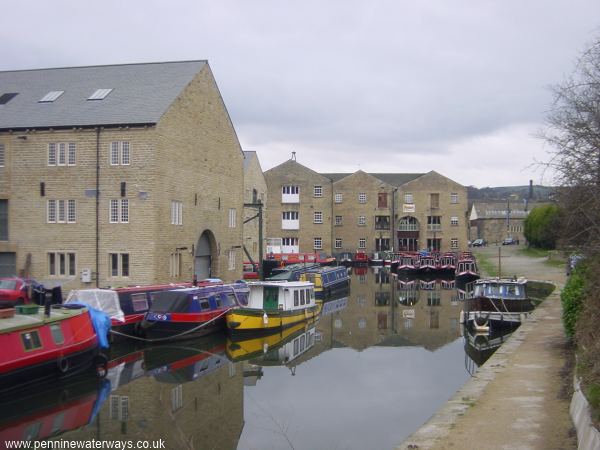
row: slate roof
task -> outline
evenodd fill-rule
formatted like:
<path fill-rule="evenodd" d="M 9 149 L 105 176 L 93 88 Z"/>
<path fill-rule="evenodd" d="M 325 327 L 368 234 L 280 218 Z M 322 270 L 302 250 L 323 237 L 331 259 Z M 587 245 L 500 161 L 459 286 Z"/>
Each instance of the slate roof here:
<path fill-rule="evenodd" d="M 394 186 L 398 187 L 425 174 L 422 173 L 367 173 L 370 175 L 379 179 L 384 182 Z M 321 173 L 321 175 L 330 179 L 335 182 L 340 180 L 353 174 L 349 173 Z"/>
<path fill-rule="evenodd" d="M 0 72 L 0 96 L 6 93 L 19 93 L 0 107 L 0 130 L 18 129 L 75 127 L 121 125 L 155 124 L 196 74 L 208 64 L 205 60 L 193 61 L 169 62 L 100 66 L 76 67 Z M 65 91 L 54 102 L 46 103 L 39 102 L 49 91 Z M 103 100 L 86 100 L 98 89 L 113 89 Z"/>
<path fill-rule="evenodd" d="M 510 206 L 510 217 L 516 219 L 525 219 L 532 207 L 530 204 L 528 210 L 525 209 L 525 205 L 521 202 L 514 201 L 507 204 L 507 202 L 477 202 L 473 203 L 473 208 L 477 219 L 506 219 L 508 212 L 508 206 Z M 472 211 L 471 216 L 471 220 L 476 219 Z"/>

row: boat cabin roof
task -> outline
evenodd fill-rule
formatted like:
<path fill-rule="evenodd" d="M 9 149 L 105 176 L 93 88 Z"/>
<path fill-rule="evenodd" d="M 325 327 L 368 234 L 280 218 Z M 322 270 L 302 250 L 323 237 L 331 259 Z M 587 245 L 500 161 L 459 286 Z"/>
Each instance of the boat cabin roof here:
<path fill-rule="evenodd" d="M 486 284 L 495 285 L 523 285 L 527 284 L 527 279 L 522 277 L 516 278 L 515 277 L 511 278 L 499 278 L 482 278 L 475 281 L 475 285 L 482 285 Z"/>
<path fill-rule="evenodd" d="M 263 287 L 267 286 L 292 289 L 304 289 L 314 287 L 313 283 L 304 281 L 284 281 L 268 280 L 263 281 L 247 282 L 248 286 L 252 289 L 254 287 Z"/>
<path fill-rule="evenodd" d="M 59 321 L 85 313 L 89 310 L 84 307 L 74 309 L 53 307 L 50 312 L 50 316 L 46 317 L 44 313 L 44 309 L 40 308 L 36 314 L 15 314 L 13 317 L 0 319 L 0 333 L 6 333 L 14 331 L 23 330 L 34 328 L 51 323 Z"/>
<path fill-rule="evenodd" d="M 70 291 L 64 303 L 67 304 L 71 304 L 78 303 L 87 305 L 93 308 L 104 312 L 111 318 L 121 322 L 125 322 L 125 315 L 121 307 L 118 294 L 115 290 L 103 289 L 84 289 L 80 290 L 74 290 Z"/>

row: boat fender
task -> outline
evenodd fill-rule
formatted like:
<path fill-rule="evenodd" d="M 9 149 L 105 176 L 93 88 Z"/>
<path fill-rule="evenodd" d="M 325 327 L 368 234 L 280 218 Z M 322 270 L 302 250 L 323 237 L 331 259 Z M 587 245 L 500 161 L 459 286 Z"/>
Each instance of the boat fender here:
<path fill-rule="evenodd" d="M 61 358 L 57 360 L 57 364 L 58 368 L 61 373 L 65 373 L 68 371 L 69 367 L 69 360 L 66 358 L 62 358 L 61 356 Z"/>
<path fill-rule="evenodd" d="M 102 353 L 100 353 L 94 357 L 94 366 L 96 369 L 97 376 L 101 378 L 105 378 L 108 373 L 108 357 Z"/>
<path fill-rule="evenodd" d="M 263 318 L 263 323 L 264 325 L 268 325 L 269 320 L 268 317 L 267 313 L 265 312 L 264 311 Z"/>

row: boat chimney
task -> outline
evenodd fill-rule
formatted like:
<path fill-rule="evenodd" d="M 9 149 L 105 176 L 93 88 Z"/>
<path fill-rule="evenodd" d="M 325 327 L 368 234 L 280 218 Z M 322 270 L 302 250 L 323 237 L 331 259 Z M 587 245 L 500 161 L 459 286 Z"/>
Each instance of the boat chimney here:
<path fill-rule="evenodd" d="M 292 151 L 292 158 L 290 158 L 294 161 L 296 161 L 296 152 L 294 151 Z"/>

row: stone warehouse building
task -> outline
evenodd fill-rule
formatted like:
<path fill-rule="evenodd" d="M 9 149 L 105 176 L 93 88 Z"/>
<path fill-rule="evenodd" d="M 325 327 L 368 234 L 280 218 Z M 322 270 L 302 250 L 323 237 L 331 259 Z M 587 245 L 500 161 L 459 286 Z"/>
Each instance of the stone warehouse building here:
<path fill-rule="evenodd" d="M 300 164 L 293 158 L 265 172 L 268 189 L 268 207 L 269 211 L 268 228 L 271 243 L 281 239 L 283 252 L 304 252 L 321 251 L 337 255 L 362 250 L 368 253 L 389 249 L 414 251 L 426 248 L 433 250 L 463 250 L 467 248 L 467 188 L 433 171 L 427 173 L 409 174 L 388 173 L 370 174 L 360 171 L 353 173 L 320 174 Z"/>
<path fill-rule="evenodd" d="M 471 240 L 480 239 L 484 239 L 490 244 L 501 243 L 504 239 L 509 237 L 519 241 L 521 243 L 525 243 L 524 228 L 524 223 L 529 213 L 534 207 L 547 204 L 542 202 L 531 203 L 525 200 L 514 200 L 488 202 L 474 202 L 471 208 L 469 217 L 470 223 L 470 236 Z"/>
<path fill-rule="evenodd" d="M 190 280 L 193 274 L 201 278 L 211 276 L 230 281 L 241 277 L 244 188 L 243 171 L 244 157 L 233 126 L 207 61 L 174 62 L 0 72 L 0 275 L 17 274 L 63 285 L 63 289 Z"/>

